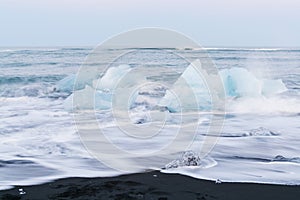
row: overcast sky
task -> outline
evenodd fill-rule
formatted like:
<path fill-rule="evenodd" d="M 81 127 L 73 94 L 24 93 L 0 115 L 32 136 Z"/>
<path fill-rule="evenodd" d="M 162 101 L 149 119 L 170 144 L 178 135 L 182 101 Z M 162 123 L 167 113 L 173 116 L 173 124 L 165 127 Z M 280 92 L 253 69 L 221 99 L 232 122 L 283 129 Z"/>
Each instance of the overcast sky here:
<path fill-rule="evenodd" d="M 95 46 L 111 36 L 130 29 L 144 27 L 161 27 L 176 30 L 192 38 L 203 46 L 258 46 L 262 47 L 273 46 L 300 47 L 300 0 L 196 0 L 81 0 L 0 0 L 0 46 Z"/>

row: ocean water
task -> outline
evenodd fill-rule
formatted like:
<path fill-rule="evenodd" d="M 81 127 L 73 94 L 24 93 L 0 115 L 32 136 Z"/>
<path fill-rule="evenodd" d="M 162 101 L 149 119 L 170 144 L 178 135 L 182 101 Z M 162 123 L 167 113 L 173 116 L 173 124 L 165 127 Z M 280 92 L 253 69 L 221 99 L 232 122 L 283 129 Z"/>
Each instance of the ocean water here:
<path fill-rule="evenodd" d="M 214 63 L 224 84 L 226 97 L 226 114 L 220 135 L 209 135 L 217 141 L 207 156 L 194 159 L 194 165 L 186 161 L 186 157 L 180 154 L 191 149 L 193 156 L 202 145 L 211 121 L 211 102 L 203 81 L 194 76 L 187 61 L 168 53 L 169 49 L 131 49 L 128 55 L 118 58 L 104 75 L 92 77 L 85 82 L 75 84 L 76 74 L 92 50 L 91 48 L 76 48 L 45 47 L 41 48 L 0 48 L 0 189 L 8 188 L 14 185 L 31 185 L 67 177 L 97 177 L 112 176 L 146 170 L 159 169 L 166 173 L 179 173 L 198 178 L 235 182 L 249 182 L 283 184 L 300 184 L 300 49 L 274 48 L 205 48 L 206 52 Z M 168 87 L 159 87 L 143 86 L 132 96 L 136 97 L 128 103 L 128 111 L 122 114 L 129 115 L 129 121 L 124 120 L 119 125 L 112 114 L 112 94 L 106 91 L 115 87 L 116 82 L 133 69 L 146 63 L 146 67 L 153 66 L 160 75 L 146 77 L 147 80 L 163 80 L 173 83 L 173 87 L 178 88 L 180 98 L 188 107 L 191 97 L 184 94 L 185 89 L 180 83 L 172 81 L 181 77 L 185 78 L 200 103 L 196 110 L 186 109 L 176 102 L 175 96 L 170 93 Z M 93 114 L 97 118 L 98 128 L 88 127 L 94 131 L 104 130 L 104 135 L 115 145 L 128 154 L 96 159 L 87 146 L 81 142 L 82 138 L 76 117 L 77 110 L 74 104 L 74 95 L 81 111 L 88 112 L 92 110 Z M 157 113 L 167 114 L 165 129 L 157 136 L 141 140 L 129 135 L 120 134 L 120 129 L 130 131 L 137 127 L 150 132 L 154 130 L 146 127 L 151 124 L 155 127 L 160 125 L 160 118 L 153 117 Z M 188 126 L 178 140 L 183 145 L 170 154 L 164 153 L 163 148 L 177 136 L 178 130 Z M 192 59 L 202 59 L 205 55 L 201 49 L 172 49 Z M 111 64 L 105 59 L 117 54 L 118 50 L 108 49 L 97 64 L 105 66 Z M 182 76 L 178 77 L 166 73 L 165 66 L 176 69 Z M 85 99 L 92 93 L 95 97 L 95 103 L 90 105 Z M 90 145 L 97 145 L 106 152 L 106 145 L 92 140 Z M 127 171 L 122 168 L 130 167 L 131 162 L 138 166 Z M 142 156 L 154 151 L 151 159 L 146 159 Z M 80 123 L 89 124 L 89 119 L 82 119 Z M 135 83 L 142 81 L 144 77 L 136 78 Z M 93 67 L 96 63 L 89 63 L 88 66 Z M 193 118 L 185 118 L 187 114 Z M 117 100 L 124 101 L 120 96 Z"/>

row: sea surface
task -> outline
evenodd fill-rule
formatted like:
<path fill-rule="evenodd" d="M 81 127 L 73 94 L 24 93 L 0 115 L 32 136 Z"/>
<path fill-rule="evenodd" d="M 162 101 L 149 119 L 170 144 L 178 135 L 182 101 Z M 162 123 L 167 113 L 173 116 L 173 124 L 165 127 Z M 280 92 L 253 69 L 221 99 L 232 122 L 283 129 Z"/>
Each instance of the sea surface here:
<path fill-rule="evenodd" d="M 163 173 L 179 173 L 202 179 L 235 182 L 246 182 L 300 185 L 300 49 L 292 48 L 219 48 L 189 49 L 131 49 L 128 55 L 117 59 L 109 72 L 101 78 L 95 76 L 89 81 L 74 86 L 77 73 L 93 49 L 88 47 L 68 47 L 4 48 L 0 49 L 0 189 L 6 189 L 16 185 L 30 185 L 42 183 L 61 178 L 72 177 L 104 177 L 160 168 Z M 112 89 L 117 79 L 143 64 L 155 67 L 156 72 L 162 73 L 157 77 L 150 77 L 151 81 L 162 78 L 167 81 L 175 78 L 169 74 L 166 75 L 165 67 L 177 69 L 187 81 L 200 102 L 198 110 L 185 109 L 175 102 L 167 87 L 141 87 L 134 99 L 128 106 L 130 121 L 126 124 L 117 124 L 111 112 L 113 105 L 109 104 L 112 97 L 107 90 Z M 202 145 L 211 121 L 211 100 L 201 88 L 204 84 L 194 77 L 190 67 L 186 60 L 167 52 L 176 52 L 196 60 L 208 55 L 218 70 L 224 84 L 226 113 L 220 134 L 207 136 L 216 139 L 216 143 L 206 157 L 197 157 L 197 148 Z M 73 98 L 77 93 L 80 110 L 93 110 L 100 126 L 105 128 L 104 134 L 116 145 L 126 152 L 132 153 L 128 157 L 120 155 L 110 157 L 115 162 L 109 163 L 109 158 L 97 159 L 82 142 L 74 115 L 77 111 L 72 103 Z M 168 114 L 166 128 L 161 132 L 161 136 L 153 137 L 141 141 L 129 135 L 123 135 L 118 133 L 120 127 L 127 130 L 130 124 L 147 129 L 147 124 L 159 123 L 158 119 L 149 117 L 149 113 L 162 112 Z M 181 128 L 187 126 L 191 127 L 193 123 L 198 123 L 194 132 L 191 128 L 180 136 L 183 146 L 171 155 L 155 154 L 159 158 L 159 165 L 153 160 L 143 160 L 143 153 L 157 150 L 161 151 Z M 102 54 L 101 65 L 110 66 L 105 58 L 117 55 L 117 50 L 109 49 Z M 91 90 L 96 91 L 96 105 L 89 105 L 84 99 Z M 129 171 L 120 170 L 122 163 L 129 166 L 132 161 L 143 163 Z M 196 116 L 190 121 L 177 122 L 185 115 Z M 181 92 L 181 98 L 186 103 L 190 102 L 190 97 Z M 98 87 L 95 80 L 101 81 L 102 85 Z M 176 86 L 180 92 L 180 82 Z M 193 158 L 193 164 L 187 157 Z M 90 62 L 90 66 L 96 65 Z"/>

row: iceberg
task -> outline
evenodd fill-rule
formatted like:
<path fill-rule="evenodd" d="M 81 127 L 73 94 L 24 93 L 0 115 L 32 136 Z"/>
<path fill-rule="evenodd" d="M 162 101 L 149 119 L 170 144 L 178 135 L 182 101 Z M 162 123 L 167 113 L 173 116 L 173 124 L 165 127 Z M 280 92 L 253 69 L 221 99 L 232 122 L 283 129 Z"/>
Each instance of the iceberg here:
<path fill-rule="evenodd" d="M 170 90 L 167 90 L 166 95 L 162 99 L 159 104 L 165 107 L 171 112 L 179 112 L 183 110 L 194 110 L 198 109 L 203 110 L 210 110 L 212 107 L 211 97 L 210 92 L 205 82 L 202 77 L 198 74 L 192 65 L 190 65 Z M 229 69 L 224 69 L 219 71 L 219 75 L 223 83 L 224 88 L 225 92 L 227 98 L 257 98 L 266 97 L 281 93 L 287 91 L 287 89 L 281 79 L 274 80 L 264 79 L 259 79 L 246 69 L 242 68 L 231 68 Z M 197 102 L 191 102 L 191 95 L 189 91 L 189 87 L 192 90 Z"/>
<path fill-rule="evenodd" d="M 87 86 L 86 85 L 92 86 L 93 80 L 97 79 L 99 76 L 98 72 L 97 74 L 97 69 L 93 68 L 87 68 L 89 69 L 81 70 L 79 74 L 72 74 L 59 81 L 56 85 L 56 91 L 62 92 L 66 92 L 71 93 L 74 91 L 83 89 Z"/>
<path fill-rule="evenodd" d="M 229 69 L 225 69 L 220 71 L 219 74 L 223 82 L 224 88 L 227 96 L 235 97 L 254 96 L 259 96 L 261 89 L 262 86 L 260 81 L 251 73 L 247 70 L 243 68 L 233 68 Z"/>
<path fill-rule="evenodd" d="M 167 108 L 170 112 L 176 112 L 192 110 L 199 108 L 203 110 L 207 110 L 211 108 L 211 96 L 208 88 L 205 81 L 203 79 L 191 64 L 183 73 L 179 79 L 175 83 L 172 88 L 166 91 L 166 95 L 159 101 L 159 106 Z"/>
<path fill-rule="evenodd" d="M 117 102 L 118 105 L 123 104 L 124 100 L 133 89 L 132 86 L 136 84 L 139 81 L 141 81 L 140 77 L 135 76 L 128 79 L 119 86 L 118 84 L 124 75 L 129 73 L 133 69 L 128 65 L 121 65 L 117 67 L 112 67 L 108 69 L 104 75 L 100 78 L 94 78 L 98 76 L 94 74 L 91 78 L 87 76 L 88 73 L 79 76 L 81 77 L 77 79 L 76 75 L 71 75 L 65 78 L 58 83 L 58 91 L 73 92 L 65 101 L 64 104 L 65 109 L 69 111 L 76 110 L 89 110 L 93 109 L 100 110 L 106 110 L 112 108 L 114 94 L 118 95 L 114 102 Z M 129 103 L 133 101 L 132 98 Z"/>
<path fill-rule="evenodd" d="M 87 85 L 86 85 L 84 89 L 75 91 L 75 92 L 68 97 L 64 102 L 64 108 L 69 111 L 76 110 L 87 110 L 91 109 L 104 110 L 110 109 L 111 107 L 112 96 L 111 93 L 101 92 L 103 91 L 98 91 L 91 87 Z"/>
<path fill-rule="evenodd" d="M 129 65 L 121 65 L 117 67 L 110 67 L 106 72 L 103 77 L 99 78 L 100 79 L 93 80 L 93 87 L 97 89 L 98 90 L 110 90 L 110 91 L 114 89 L 121 78 L 132 69 Z"/>
<path fill-rule="evenodd" d="M 251 72 L 246 69 L 242 68 L 233 68 L 229 69 L 225 69 L 220 71 L 220 75 L 222 79 L 224 85 L 225 91 L 227 96 L 236 97 L 251 97 L 268 96 L 276 94 L 281 93 L 287 90 L 282 80 L 276 79 L 278 80 L 273 80 L 263 79 L 261 80 L 254 76 Z"/>
<path fill-rule="evenodd" d="M 56 85 L 55 90 L 61 92 L 68 92 L 68 93 L 72 92 L 74 88 L 74 84 L 76 79 L 76 75 L 74 74 L 72 74 L 59 81 Z M 83 88 L 79 88 L 77 89 L 81 89 Z"/>
<path fill-rule="evenodd" d="M 267 96 L 281 93 L 287 91 L 287 89 L 285 85 L 282 81 L 283 80 L 278 79 L 276 80 L 263 80 L 262 95 L 263 95 Z"/>

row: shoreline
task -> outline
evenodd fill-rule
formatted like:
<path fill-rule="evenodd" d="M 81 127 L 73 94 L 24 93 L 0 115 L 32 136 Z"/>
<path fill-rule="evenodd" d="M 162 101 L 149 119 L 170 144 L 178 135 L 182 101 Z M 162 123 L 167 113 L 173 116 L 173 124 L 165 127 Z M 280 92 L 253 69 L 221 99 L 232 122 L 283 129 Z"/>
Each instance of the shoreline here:
<path fill-rule="evenodd" d="M 253 199 L 257 200 L 262 199 L 290 199 L 299 199 L 300 193 L 300 185 L 286 185 L 251 183 L 217 183 L 213 181 L 198 179 L 183 175 L 162 173 L 158 171 L 152 171 L 143 173 L 130 174 L 113 177 L 85 178 L 71 178 L 59 179 L 52 182 L 46 183 L 40 185 L 26 186 L 16 186 L 12 189 L 4 190 L 0 191 L 0 200 L 15 200 L 19 199 L 23 200 L 40 200 L 44 199 L 55 200 L 79 199 L 81 200 L 104 199 L 121 200 L 125 199 L 158 200 L 182 200 L 197 199 L 201 200 L 220 199 L 224 199 L 228 200 L 235 199 L 239 199 L 248 200 Z M 19 190 L 26 192 L 26 194 L 21 195 Z"/>

